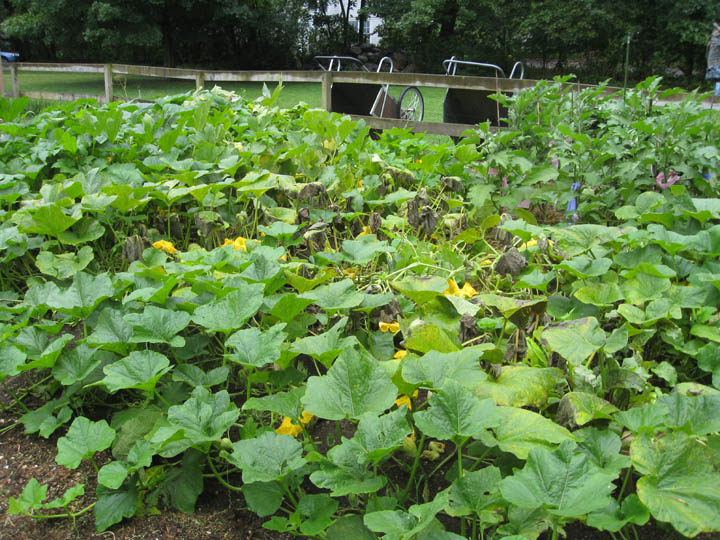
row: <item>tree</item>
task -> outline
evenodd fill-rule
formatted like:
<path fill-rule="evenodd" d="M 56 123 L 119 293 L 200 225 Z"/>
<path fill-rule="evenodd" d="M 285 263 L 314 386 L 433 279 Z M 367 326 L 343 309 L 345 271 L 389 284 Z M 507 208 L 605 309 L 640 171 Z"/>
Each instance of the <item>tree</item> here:
<path fill-rule="evenodd" d="M 3 21 L 1 31 L 8 38 L 22 45 L 23 57 L 38 57 L 46 59 L 60 59 L 70 61 L 82 61 L 92 58 L 92 53 L 85 48 L 82 36 L 86 16 L 91 0 L 10 0 L 12 15 Z"/>

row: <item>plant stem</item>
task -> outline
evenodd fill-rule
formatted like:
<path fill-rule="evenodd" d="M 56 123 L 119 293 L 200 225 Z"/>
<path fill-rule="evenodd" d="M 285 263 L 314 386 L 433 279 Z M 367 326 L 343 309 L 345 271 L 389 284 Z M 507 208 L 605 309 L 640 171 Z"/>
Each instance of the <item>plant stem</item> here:
<path fill-rule="evenodd" d="M 13 402 L 6 407 L 3 407 L 3 410 L 7 410 L 11 408 L 13 404 L 17 404 L 27 413 L 31 412 L 29 409 L 17 396 L 6 384 L 4 380 L 0 381 L 0 382 L 7 393 L 13 398 Z"/>
<path fill-rule="evenodd" d="M 414 460 L 406 486 L 401 493 L 400 502 L 404 501 L 408 494 L 416 473 L 419 464 L 421 452 L 424 444 L 425 434 L 421 434 L 420 442 L 416 450 Z"/>
<path fill-rule="evenodd" d="M 213 463 L 212 459 L 208 454 L 207 461 L 216 479 L 225 487 L 233 491 L 241 491 L 241 488 L 232 485 L 225 481 L 215 467 Z"/>
<path fill-rule="evenodd" d="M 94 502 L 82 509 L 77 512 L 73 513 L 66 510 L 66 512 L 62 514 L 37 514 L 23 513 L 22 515 L 35 519 L 51 519 L 70 518 L 74 519 L 92 509 L 96 504 L 96 502 Z"/>

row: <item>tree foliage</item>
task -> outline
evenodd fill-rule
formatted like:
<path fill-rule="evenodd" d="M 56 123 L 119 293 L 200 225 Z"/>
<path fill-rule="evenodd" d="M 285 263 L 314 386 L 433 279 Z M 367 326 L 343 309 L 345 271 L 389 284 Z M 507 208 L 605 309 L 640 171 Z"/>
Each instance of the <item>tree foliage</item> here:
<path fill-rule="evenodd" d="M 630 65 L 635 79 L 668 69 L 685 77 L 687 82 L 702 80 L 705 64 L 705 50 L 713 20 L 720 20 L 720 4 L 707 0 L 638 0 L 634 2 L 616 2 L 612 0 L 507 0 L 502 2 L 484 0 L 147 0 L 140 5 L 132 0 L 6 0 L 0 3 L 0 38 L 20 51 L 24 59 L 42 61 L 107 61 L 252 69 L 298 67 L 317 54 L 348 54 L 351 46 L 369 38 L 358 33 L 353 22 L 373 15 L 383 20 L 378 33 L 385 51 L 404 51 L 416 72 L 442 72 L 442 60 L 454 56 L 463 59 L 496 63 L 508 70 L 514 61 L 531 59 L 542 70 L 534 75 L 549 76 L 552 70 L 577 73 L 585 80 L 622 76 L 629 37 Z"/>

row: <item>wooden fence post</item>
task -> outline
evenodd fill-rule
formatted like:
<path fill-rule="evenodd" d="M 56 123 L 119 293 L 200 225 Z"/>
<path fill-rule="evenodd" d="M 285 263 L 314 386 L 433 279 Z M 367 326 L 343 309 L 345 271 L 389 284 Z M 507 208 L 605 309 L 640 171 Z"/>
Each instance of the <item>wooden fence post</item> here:
<path fill-rule="evenodd" d="M 113 75 L 112 64 L 104 64 L 104 75 L 105 97 L 105 102 L 108 103 L 112 102 L 114 98 L 113 91 Z"/>
<path fill-rule="evenodd" d="M 5 88 L 4 75 L 4 71 L 5 67 L 3 62 L 1 66 L 0 64 L 0 96 L 5 97 Z"/>
<path fill-rule="evenodd" d="M 20 97 L 19 83 L 18 78 L 18 70 L 16 64 L 11 64 L 10 66 L 12 85 L 12 97 L 16 99 Z"/>
<path fill-rule="evenodd" d="M 201 89 L 204 87 L 205 77 L 205 73 L 201 71 L 200 71 L 195 74 L 195 77 L 196 89 Z"/>
<path fill-rule="evenodd" d="M 332 79 L 332 72 L 328 71 L 324 71 L 322 75 L 322 106 L 326 111 L 330 112 L 332 107 L 331 91 Z"/>

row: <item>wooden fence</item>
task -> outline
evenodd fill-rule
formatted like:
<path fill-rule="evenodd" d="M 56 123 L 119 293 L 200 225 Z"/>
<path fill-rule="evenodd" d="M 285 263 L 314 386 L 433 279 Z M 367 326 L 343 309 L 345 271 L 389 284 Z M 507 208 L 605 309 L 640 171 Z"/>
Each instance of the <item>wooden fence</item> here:
<path fill-rule="evenodd" d="M 432 74 L 357 72 L 301 71 L 219 71 L 113 64 L 76 64 L 30 63 L 7 63 L 11 77 L 12 97 L 26 96 L 35 99 L 72 100 L 84 98 L 95 98 L 102 102 L 110 102 L 116 99 L 113 93 L 113 75 L 132 75 L 170 79 L 194 80 L 196 88 L 202 88 L 206 83 L 237 82 L 299 82 L 320 84 L 322 88 L 322 107 L 328 111 L 332 110 L 331 87 L 333 83 L 374 84 L 386 84 L 402 86 L 432 87 L 514 93 L 536 85 L 540 81 L 524 79 L 505 79 L 489 77 L 436 75 Z M 18 71 L 64 72 L 77 73 L 103 73 L 105 95 L 20 91 Z M 474 126 L 467 124 L 453 124 L 437 122 L 421 122 L 362 115 L 350 115 L 355 119 L 362 119 L 371 127 L 382 129 L 402 127 L 428 133 L 456 136 Z M 679 93 L 668 97 L 665 101 L 681 101 L 687 97 L 688 93 Z M 566 83 L 578 91 L 595 86 L 575 83 Z M 5 96 L 4 69 L 0 69 L 0 90 Z M 604 92 L 611 93 L 621 92 L 622 88 L 606 87 Z M 708 99 L 707 107 L 713 103 Z"/>

